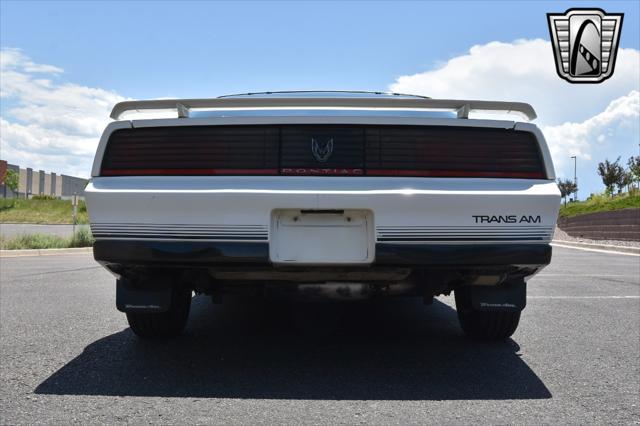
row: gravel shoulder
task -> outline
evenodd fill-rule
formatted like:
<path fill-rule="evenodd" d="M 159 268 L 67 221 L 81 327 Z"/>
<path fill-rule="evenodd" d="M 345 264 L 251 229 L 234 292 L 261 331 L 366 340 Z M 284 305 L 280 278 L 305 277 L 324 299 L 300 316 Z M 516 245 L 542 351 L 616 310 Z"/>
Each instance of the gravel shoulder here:
<path fill-rule="evenodd" d="M 620 246 L 625 247 L 629 247 L 640 248 L 640 241 L 632 241 L 610 240 L 596 240 L 585 238 L 572 237 L 558 227 L 556 227 L 553 239 L 560 241 L 573 242 L 591 244 L 599 244 Z"/>

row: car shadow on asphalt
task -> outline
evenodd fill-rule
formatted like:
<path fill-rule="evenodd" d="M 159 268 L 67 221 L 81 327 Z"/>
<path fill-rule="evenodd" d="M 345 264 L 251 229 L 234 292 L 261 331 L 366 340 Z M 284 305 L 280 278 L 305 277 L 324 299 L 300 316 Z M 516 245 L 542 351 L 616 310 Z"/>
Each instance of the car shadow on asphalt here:
<path fill-rule="evenodd" d="M 513 340 L 495 343 L 467 340 L 459 329 L 455 310 L 438 301 L 426 307 L 419 301 L 411 299 L 314 305 L 274 302 L 225 300 L 222 305 L 212 305 L 207 297 L 194 297 L 189 325 L 184 335 L 170 341 L 145 341 L 137 339 L 129 329 L 107 336 L 88 345 L 81 354 L 59 369 L 36 388 L 36 394 L 180 397 L 203 398 L 299 399 L 324 400 L 439 400 L 542 399 L 551 397 L 550 391 L 519 355 L 520 346 Z"/>

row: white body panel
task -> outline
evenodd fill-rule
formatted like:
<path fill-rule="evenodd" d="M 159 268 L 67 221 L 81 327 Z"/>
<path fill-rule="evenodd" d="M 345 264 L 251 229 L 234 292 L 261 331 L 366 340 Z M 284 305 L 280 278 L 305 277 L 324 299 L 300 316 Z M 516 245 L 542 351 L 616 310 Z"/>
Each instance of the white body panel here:
<path fill-rule="evenodd" d="M 411 243 L 416 242 L 434 242 L 452 244 L 474 241 L 529 242 L 548 243 L 552 237 L 559 206 L 559 192 L 554 181 L 515 179 L 340 177 L 310 177 L 288 176 L 232 177 L 97 177 L 87 186 L 86 195 L 93 230 L 97 238 L 127 238 L 147 232 L 150 238 L 198 236 L 205 239 L 231 241 L 268 241 L 273 211 L 277 209 L 365 209 L 372 211 L 377 240 Z M 478 216 L 496 217 L 497 221 L 478 223 Z M 498 216 L 516 216 L 517 223 L 509 223 Z M 520 222 L 523 218 L 540 217 L 536 223 Z"/>

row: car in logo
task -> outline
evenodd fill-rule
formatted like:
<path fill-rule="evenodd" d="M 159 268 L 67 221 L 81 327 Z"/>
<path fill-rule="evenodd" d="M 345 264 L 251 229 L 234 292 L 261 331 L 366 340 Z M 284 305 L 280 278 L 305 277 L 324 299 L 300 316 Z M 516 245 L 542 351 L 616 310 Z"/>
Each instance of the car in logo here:
<path fill-rule="evenodd" d="M 579 9 L 568 9 L 564 14 L 551 13 L 547 14 L 557 72 L 560 77 L 571 83 L 600 83 L 613 75 L 623 17 L 623 14 L 609 14 L 600 9 Z"/>

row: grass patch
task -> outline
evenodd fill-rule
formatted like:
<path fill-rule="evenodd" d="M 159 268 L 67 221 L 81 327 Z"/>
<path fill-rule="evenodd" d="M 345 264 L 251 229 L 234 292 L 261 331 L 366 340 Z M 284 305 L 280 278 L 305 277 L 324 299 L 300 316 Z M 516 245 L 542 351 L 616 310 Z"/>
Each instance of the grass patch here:
<path fill-rule="evenodd" d="M 0 223 L 24 223 L 47 224 L 69 224 L 73 223 L 72 208 L 71 200 L 51 199 L 0 199 Z M 85 202 L 81 200 L 78 206 L 78 224 L 84 224 L 89 223 L 87 211 Z"/>
<path fill-rule="evenodd" d="M 567 203 L 567 205 L 561 205 L 559 216 L 562 217 L 571 217 L 594 212 L 609 211 L 631 208 L 640 208 L 640 197 L 637 193 L 633 195 L 624 194 L 613 197 L 609 197 L 605 195 L 595 195 L 586 201 Z"/>
<path fill-rule="evenodd" d="M 6 239 L 0 236 L 0 249 L 7 250 L 32 249 L 48 249 L 63 248 L 86 247 L 92 246 L 94 240 L 89 229 L 81 228 L 72 237 L 64 238 L 59 236 L 39 233 L 31 234 L 24 234 L 10 239 Z"/>

